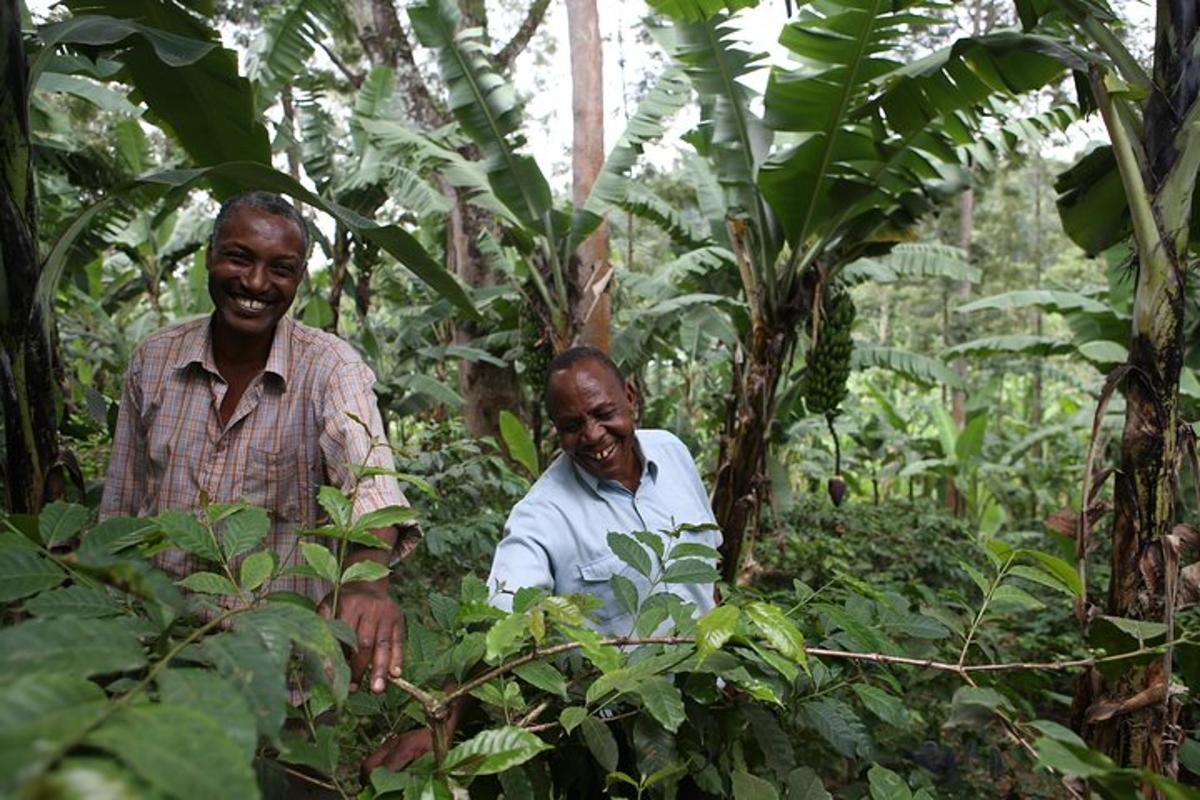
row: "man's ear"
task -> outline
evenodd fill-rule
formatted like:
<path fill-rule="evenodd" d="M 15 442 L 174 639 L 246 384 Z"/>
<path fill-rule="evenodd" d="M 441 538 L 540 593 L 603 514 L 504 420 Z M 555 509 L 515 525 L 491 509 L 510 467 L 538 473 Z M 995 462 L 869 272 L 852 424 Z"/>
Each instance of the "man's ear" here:
<path fill-rule="evenodd" d="M 638 409 L 640 397 L 632 380 L 625 380 L 625 391 L 627 400 L 634 412 L 635 417 L 636 416 Z"/>

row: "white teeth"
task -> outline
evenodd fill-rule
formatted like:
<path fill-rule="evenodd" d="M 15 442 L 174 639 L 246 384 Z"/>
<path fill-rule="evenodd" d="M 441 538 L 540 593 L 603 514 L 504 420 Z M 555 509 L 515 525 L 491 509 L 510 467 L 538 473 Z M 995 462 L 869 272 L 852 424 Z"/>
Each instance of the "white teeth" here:
<path fill-rule="evenodd" d="M 256 312 L 265 308 L 267 304 L 264 302 L 247 298 L 237 297 L 234 301 L 243 309 L 252 312 Z"/>
<path fill-rule="evenodd" d="M 599 462 L 605 460 L 610 457 L 615 450 L 615 445 L 607 447 L 602 451 L 596 452 L 592 454 L 592 459 Z"/>

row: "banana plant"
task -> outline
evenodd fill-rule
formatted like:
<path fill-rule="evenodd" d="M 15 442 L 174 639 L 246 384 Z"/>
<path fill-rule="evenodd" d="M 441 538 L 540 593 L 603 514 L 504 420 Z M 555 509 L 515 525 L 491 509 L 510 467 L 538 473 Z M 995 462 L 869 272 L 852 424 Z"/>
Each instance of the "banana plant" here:
<path fill-rule="evenodd" d="M 1158 3 L 1151 64 L 1138 59 L 1113 31 L 1121 22 L 1104 0 L 1058 0 L 1048 3 L 1017 0 L 1017 8 L 1025 28 L 1066 34 L 1087 45 L 1092 62 L 1087 74 L 1090 107 L 1098 110 L 1110 142 L 1093 150 L 1058 178 L 1059 209 L 1067 234 L 1092 255 L 1125 240 L 1132 240 L 1136 266 L 1127 361 L 1111 373 L 1096 414 L 1102 419 L 1110 395 L 1120 385 L 1126 397 L 1126 418 L 1115 487 L 1110 588 L 1104 610 L 1110 615 L 1165 623 L 1171 641 L 1180 563 L 1174 538 L 1178 467 L 1192 437 L 1180 419 L 1180 375 L 1184 363 L 1185 279 L 1199 235 L 1194 201 L 1200 167 L 1200 26 L 1191 3 Z M 1091 745 L 1126 763 L 1174 775 L 1178 768 L 1178 739 L 1170 734 L 1177 726 L 1182 703 L 1171 691 L 1173 662 L 1170 648 L 1163 660 L 1123 671 L 1119 677 L 1094 675 L 1082 680 L 1075 722 Z M 1086 579 L 1090 546 L 1085 512 L 1077 539 L 1079 572 Z M 1091 604 L 1085 598 L 1076 605 L 1080 624 L 1087 630 Z M 1141 707 L 1131 698 L 1161 692 L 1162 701 Z M 1091 453 L 1082 496 L 1091 497 Z M 1100 715 L 1096 709 L 1118 709 Z"/>
<path fill-rule="evenodd" d="M 650 2 L 667 20 L 654 33 L 699 98 L 702 122 L 686 139 L 698 152 L 698 192 L 707 230 L 695 232 L 676 225 L 683 235 L 699 233 L 702 245 L 726 250 L 734 295 L 745 304 L 733 357 L 732 404 L 723 433 L 713 494 L 714 512 L 724 532 L 723 569 L 726 580 L 735 578 L 745 533 L 764 495 L 767 438 L 782 395 L 780 385 L 804 332 L 818 336 L 826 291 L 850 262 L 890 251 L 922 215 L 970 184 L 971 170 L 984 170 L 1020 143 L 1070 123 L 1075 113 L 1064 108 L 1017 124 L 1005 101 L 1061 78 L 1065 61 L 1084 70 L 1084 60 L 1068 46 L 1046 38 L 1012 32 L 964 39 L 910 63 L 901 63 L 896 53 L 912 34 L 938 22 L 932 5 L 835 2 L 803 7 L 781 32 L 780 41 L 802 66 L 771 67 L 761 118 L 743 77 L 762 67 L 761 57 L 740 47 L 731 14 L 752 3 Z"/>

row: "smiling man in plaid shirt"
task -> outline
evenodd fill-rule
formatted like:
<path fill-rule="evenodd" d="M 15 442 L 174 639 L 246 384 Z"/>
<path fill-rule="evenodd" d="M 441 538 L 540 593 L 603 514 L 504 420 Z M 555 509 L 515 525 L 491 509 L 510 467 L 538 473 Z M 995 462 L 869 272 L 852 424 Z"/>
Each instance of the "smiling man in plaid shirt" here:
<path fill-rule="evenodd" d="M 220 504 L 244 499 L 269 511 L 271 527 L 267 540 L 285 567 L 301 563 L 296 533 L 318 525 L 317 488 L 328 483 L 349 492 L 356 480 L 349 466 L 358 464 L 394 468 L 372 388 L 375 376 L 350 345 L 333 335 L 303 325 L 286 317 L 306 270 L 308 231 L 296 208 L 278 195 L 254 193 L 228 200 L 217 216 L 207 258 L 209 290 L 216 309 L 211 317 L 175 325 L 146 337 L 130 360 L 100 513 L 101 517 L 153 515 L 171 509 L 198 510 L 202 493 Z M 358 648 L 350 663 L 356 681 L 369 667 L 371 690 L 382 693 L 388 673 L 400 675 L 405 623 L 383 580 L 346 584 L 341 591 L 336 615 L 357 632 Z M 356 516 L 391 505 L 408 505 L 394 477 L 377 475 L 359 483 L 354 506 Z M 356 550 L 349 561 L 371 559 L 385 564 L 412 551 L 420 532 L 415 527 L 375 529 L 392 550 Z M 328 587 L 314 579 L 296 576 L 276 580 L 271 589 L 297 591 L 319 602 Z M 159 564 L 179 578 L 203 567 L 194 559 L 176 549 L 163 554 Z"/>

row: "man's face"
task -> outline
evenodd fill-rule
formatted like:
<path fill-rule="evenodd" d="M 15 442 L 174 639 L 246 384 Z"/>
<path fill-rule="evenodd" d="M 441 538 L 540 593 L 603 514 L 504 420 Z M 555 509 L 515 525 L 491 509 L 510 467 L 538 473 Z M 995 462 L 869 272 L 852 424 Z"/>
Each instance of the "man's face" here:
<path fill-rule="evenodd" d="M 621 383 L 615 374 L 603 364 L 593 359 L 586 358 L 554 373 L 550 379 L 547 399 L 548 410 L 559 436 L 562 449 L 579 465 L 596 477 L 619 482 L 632 489 L 639 483 L 641 470 L 635 448 L 635 421 L 637 394 L 631 385 Z"/>
<path fill-rule="evenodd" d="M 231 332 L 250 338 L 270 336 L 292 303 L 305 271 L 304 237 L 295 222 L 286 217 L 253 208 L 244 207 L 236 210 L 224 221 L 208 254 L 209 292 L 216 308 L 216 323 Z"/>

